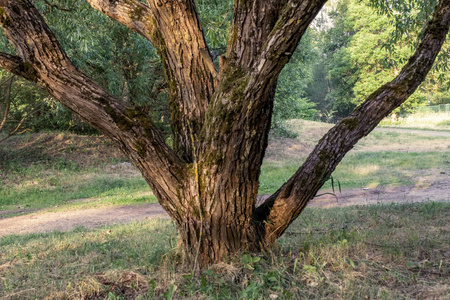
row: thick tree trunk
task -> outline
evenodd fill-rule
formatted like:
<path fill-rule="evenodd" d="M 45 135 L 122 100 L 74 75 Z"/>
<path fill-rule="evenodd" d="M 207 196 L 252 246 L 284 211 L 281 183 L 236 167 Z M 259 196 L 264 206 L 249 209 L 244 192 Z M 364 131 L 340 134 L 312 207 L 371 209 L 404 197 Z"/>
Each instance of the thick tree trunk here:
<path fill-rule="evenodd" d="M 193 1 L 170 1 L 149 0 L 147 5 L 137 0 L 87 0 L 92 6 L 131 28 L 151 41 L 161 56 L 170 90 L 172 122 L 175 143 L 174 150 L 168 146 L 147 115 L 108 93 L 73 65 L 42 18 L 29 0 L 0 0 L 0 22 L 17 51 L 18 56 L 0 53 L 0 67 L 39 84 L 67 107 L 112 139 L 140 170 L 161 204 L 175 221 L 184 250 L 190 261 L 196 261 L 201 265 L 213 263 L 244 250 L 258 250 L 274 242 L 312 199 L 346 153 L 384 117 L 406 100 L 423 80 L 433 64 L 448 31 L 450 16 L 450 0 L 441 0 L 415 54 L 396 79 L 380 88 L 349 116 L 328 132 L 293 177 L 260 207 L 255 207 L 262 161 L 267 144 L 277 77 L 291 56 L 304 32 L 327 0 L 286 1 L 282 0 L 254 1 L 235 0 L 231 33 L 226 55 L 222 57 L 220 72 L 215 71 L 200 25 Z"/>

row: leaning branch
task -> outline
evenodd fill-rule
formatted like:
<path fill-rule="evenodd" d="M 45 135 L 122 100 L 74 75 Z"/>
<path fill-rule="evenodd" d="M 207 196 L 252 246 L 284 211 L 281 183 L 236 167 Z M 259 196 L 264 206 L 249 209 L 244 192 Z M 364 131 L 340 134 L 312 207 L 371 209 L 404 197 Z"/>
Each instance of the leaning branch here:
<path fill-rule="evenodd" d="M 0 68 L 1 68 L 11 73 L 22 77 L 30 81 L 37 82 L 37 76 L 35 72 L 30 68 L 30 64 L 25 63 L 20 57 L 1 52 L 0 53 Z"/>
<path fill-rule="evenodd" d="M 61 47 L 56 38 L 30 0 L 7 0 L 5 4 L 0 11 L 0 21 L 5 31 L 7 38 L 11 41 L 17 52 L 26 63 L 24 64 L 26 72 L 15 72 L 21 75 L 32 74 L 38 84 L 69 109 L 110 138 L 133 162 L 146 175 L 146 179 L 168 212 L 173 215 L 178 213 L 175 208 L 179 204 L 176 192 L 185 173 L 185 166 L 179 158 L 165 142 L 161 134 L 152 123 L 149 116 L 138 109 L 126 106 L 124 102 L 109 93 L 73 65 Z M 20 62 L 18 58 L 2 54 L 3 60 L 2 65 L 12 71 L 18 71 Z"/>
<path fill-rule="evenodd" d="M 153 13 L 149 6 L 137 0 L 118 1 L 100 0 L 86 0 L 91 6 L 113 19 L 124 25 L 143 36 L 151 42 L 157 50 L 162 51 L 162 45 L 159 39 L 160 31 L 153 16 Z"/>
<path fill-rule="evenodd" d="M 254 66 L 257 76 L 254 81 L 259 81 L 259 78 L 276 78 L 280 71 L 280 65 L 284 66 L 292 56 L 300 40 L 309 26 L 321 9 L 328 0 L 309 0 L 305 1 L 289 1 L 284 7 L 276 23 L 265 41 L 257 58 Z"/>
<path fill-rule="evenodd" d="M 398 107 L 414 92 L 425 78 L 432 66 L 444 42 L 450 26 L 450 0 L 441 0 L 434 12 L 432 20 L 426 26 L 422 40 L 416 51 L 397 77 L 392 81 L 384 85 L 368 97 L 366 101 L 362 104 L 348 117 L 344 119 L 334 127 L 323 137 L 305 162 L 293 176 L 282 186 L 278 192 L 256 209 L 255 214 L 255 219 L 262 227 L 261 234 L 272 240 L 280 236 L 292 221 L 297 217 L 326 181 L 347 152 L 363 137 L 370 133 L 378 124 L 381 120 Z"/>
<path fill-rule="evenodd" d="M 92 6 L 114 19 L 140 34 L 149 40 L 157 50 L 164 66 L 166 78 L 169 85 L 169 91 L 171 114 L 171 126 L 174 133 L 173 145 L 176 152 L 187 162 L 193 162 L 193 149 L 199 146 L 192 143 L 191 134 L 195 137 L 194 141 L 198 141 L 197 136 L 204 122 L 205 114 L 208 104 L 215 90 L 217 75 L 200 23 L 193 0 L 175 1 L 148 0 L 147 5 L 137 0 L 87 0 Z"/>

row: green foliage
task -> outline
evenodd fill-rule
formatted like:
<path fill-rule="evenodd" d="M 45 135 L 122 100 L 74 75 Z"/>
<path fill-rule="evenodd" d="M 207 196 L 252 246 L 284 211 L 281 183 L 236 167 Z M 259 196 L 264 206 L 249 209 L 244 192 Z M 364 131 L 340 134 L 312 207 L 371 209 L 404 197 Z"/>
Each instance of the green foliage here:
<path fill-rule="evenodd" d="M 60 1 L 36 1 L 35 4 L 67 53 L 73 63 L 102 86 L 132 106 L 138 106 L 152 117 L 154 123 L 162 129 L 168 132 L 169 115 L 167 101 L 166 87 L 162 65 L 152 45 L 142 37 L 90 7 L 86 1 L 74 1 L 62 0 Z M 77 132 L 91 133 L 95 131 L 82 122 L 70 112 L 37 87 L 21 80 L 16 83 L 16 89 L 22 89 L 16 100 L 22 104 L 22 110 L 15 109 L 13 113 L 20 116 L 30 105 L 40 105 L 43 113 L 35 115 L 33 121 L 25 124 L 33 130 L 48 129 L 68 129 Z M 15 53 L 2 33 L 1 37 L 4 42 L 1 51 Z M 59 10 L 56 6 L 48 5 L 49 2 L 70 11 Z"/>
<path fill-rule="evenodd" d="M 213 58 L 220 54 L 224 54 L 226 50 L 231 25 L 233 0 L 197 0 L 196 5 L 203 29 L 205 33 L 205 37 L 209 46 L 213 53 Z"/>
<path fill-rule="evenodd" d="M 356 2 L 345 0 L 339 0 L 328 15 L 332 22 L 332 26 L 318 31 L 315 39 L 317 55 L 307 62 L 313 65 L 312 70 L 312 79 L 306 79 L 305 97 L 317 105 L 320 118 L 325 121 L 335 121 L 346 116 L 370 94 L 383 84 L 395 78 L 414 51 L 420 38 L 423 27 L 431 16 L 434 5 L 438 1 L 362 1 Z M 414 108 L 428 104 L 443 103 L 450 101 L 448 88 L 450 84 L 450 78 L 448 74 L 449 45 L 447 42 L 439 56 L 438 61 L 422 85 L 397 112 L 409 112 Z"/>
<path fill-rule="evenodd" d="M 272 134 L 287 137 L 296 137 L 282 122 L 289 119 L 302 119 L 313 120 L 317 114 L 316 105 L 304 96 L 306 96 L 305 90 L 307 85 L 312 79 L 312 69 L 309 63 L 316 55 L 316 50 L 314 47 L 314 37 L 315 33 L 310 29 L 304 36 L 300 44 L 289 62 L 284 68 L 279 76 L 274 103 L 272 119 Z"/>
<path fill-rule="evenodd" d="M 318 117 L 326 121 L 335 121 L 346 116 L 369 94 L 381 85 L 395 77 L 414 50 L 424 25 L 431 15 L 436 0 L 377 1 L 373 0 L 355 2 L 346 0 L 340 0 L 328 6 L 328 11 L 306 32 L 293 56 L 278 78 L 272 122 L 273 133 L 288 136 L 293 136 L 282 122 L 287 119 L 295 118 L 314 119 Z M 167 101 L 166 83 L 162 66 L 155 50 L 148 41 L 92 8 L 84 1 L 57 0 L 47 1 L 40 0 L 34 2 L 44 17 L 73 62 L 101 85 L 133 106 L 138 106 L 150 115 L 157 126 L 167 132 L 169 127 L 169 115 Z M 15 82 L 15 95 L 12 119 L 20 119 L 35 107 L 39 106 L 39 111 L 26 123 L 26 127 L 34 130 L 63 128 L 81 132 L 95 132 L 36 86 L 19 79 Z M 217 65 L 217 57 L 225 53 L 230 31 L 233 1 L 197 0 L 196 5 L 208 44 Z M 420 105 L 450 102 L 450 77 L 447 64 L 450 57 L 449 45 L 447 43 L 439 55 L 438 62 L 426 81 L 401 109 L 402 113 Z M 14 54 L 14 50 L 4 35 L 0 34 L 0 50 Z M 2 71 L 0 79 L 6 76 Z"/>

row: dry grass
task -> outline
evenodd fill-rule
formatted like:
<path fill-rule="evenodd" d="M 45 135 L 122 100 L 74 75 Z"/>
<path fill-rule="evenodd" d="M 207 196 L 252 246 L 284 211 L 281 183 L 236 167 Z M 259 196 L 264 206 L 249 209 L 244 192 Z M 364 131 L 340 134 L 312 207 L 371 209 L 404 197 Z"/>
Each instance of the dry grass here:
<path fill-rule="evenodd" d="M 2 165 L 7 165 L 11 161 L 15 161 L 19 157 L 24 167 L 39 163 L 51 162 L 57 159 L 71 162 L 80 168 L 102 165 L 117 161 L 126 161 L 125 157 L 117 148 L 113 147 L 111 142 L 105 136 L 85 136 L 62 132 L 58 133 L 51 132 L 47 133 L 24 134 L 7 140 L 0 145 L 0 161 Z"/>
<path fill-rule="evenodd" d="M 450 289 L 450 204 L 430 202 L 419 204 L 393 205 L 323 209 L 307 209 L 300 219 L 291 226 L 275 248 L 256 255 L 243 254 L 206 269 L 194 276 L 188 267 L 182 266 L 176 247 L 176 233 L 169 221 L 151 221 L 91 230 L 80 229 L 69 233 L 54 233 L 42 235 L 8 236 L 0 240 L 2 251 L 0 255 L 0 299 L 248 299 L 417 299 L 447 299 Z"/>
<path fill-rule="evenodd" d="M 295 139 L 272 136 L 270 139 L 268 148 L 266 152 L 265 162 L 275 164 L 280 166 L 290 164 L 294 161 L 302 162 L 306 158 L 320 139 L 333 125 L 319 122 L 302 120 L 290 120 L 286 125 L 299 136 Z M 359 141 L 355 148 L 349 153 L 362 152 L 379 152 L 383 151 L 400 152 L 415 152 L 438 151 L 445 152 L 450 150 L 450 141 L 448 137 L 442 136 L 431 136 L 416 134 L 405 132 L 374 131 Z"/>
<path fill-rule="evenodd" d="M 397 119 L 387 118 L 382 121 L 380 125 L 405 127 L 410 128 L 416 128 L 438 130 L 450 130 L 450 112 L 426 112 L 422 113 L 418 111 L 417 113 L 411 114 L 405 117 L 398 117 Z"/>

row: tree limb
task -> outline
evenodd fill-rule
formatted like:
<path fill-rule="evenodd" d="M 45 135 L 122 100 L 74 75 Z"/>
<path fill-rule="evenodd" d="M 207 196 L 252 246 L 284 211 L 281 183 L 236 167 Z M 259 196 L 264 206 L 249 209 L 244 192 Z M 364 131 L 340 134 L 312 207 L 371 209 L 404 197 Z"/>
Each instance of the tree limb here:
<path fill-rule="evenodd" d="M 304 34 L 306 30 L 319 12 L 327 0 L 308 0 L 306 1 L 288 1 L 281 11 L 276 23 L 264 42 L 260 50 L 253 66 L 253 77 L 251 82 L 261 82 L 261 79 L 267 78 L 272 80 L 277 78 L 282 69 L 292 56 L 301 38 Z"/>
<path fill-rule="evenodd" d="M 173 216 L 180 214 L 175 208 L 180 202 L 176 193 L 186 173 L 185 166 L 179 158 L 165 142 L 161 134 L 151 122 L 149 117 L 133 107 L 127 107 L 125 103 L 116 97 L 111 95 L 73 65 L 36 9 L 29 0 L 7 0 L 0 13 L 0 21 L 7 36 L 26 65 L 26 70 L 30 70 L 37 83 L 68 108 L 110 138 L 133 162 L 142 172 L 163 206 Z M 18 58 L 3 55 L 3 65 L 12 70 L 17 70 Z"/>
<path fill-rule="evenodd" d="M 378 124 L 381 120 L 398 107 L 412 94 L 426 77 L 434 62 L 444 42 L 450 26 L 450 0 L 441 0 L 435 9 L 432 20 L 426 26 L 422 40 L 416 51 L 395 79 L 381 87 L 369 96 L 366 101 L 354 110 L 351 114 L 336 125 L 323 137 L 305 162 L 291 178 L 271 197 L 255 210 L 255 221 L 260 222 L 265 220 L 262 231 L 263 235 L 272 240 L 278 238 L 292 221 L 297 217 L 326 181 L 347 152 L 363 137 L 370 133 Z"/>
<path fill-rule="evenodd" d="M 20 57 L 1 52 L 0 53 L 0 68 L 1 68 L 11 73 L 22 77 L 30 81 L 36 82 L 38 78 L 37 75 L 31 67 L 30 69 L 30 64 L 26 64 Z"/>
<path fill-rule="evenodd" d="M 148 5 L 136 0 L 118 0 L 114 1 L 104 0 L 86 0 L 92 6 L 147 38 L 157 50 L 161 58 L 169 85 L 169 92 L 171 112 L 171 126 L 174 133 L 174 148 L 187 162 L 192 162 L 194 145 L 198 140 L 197 136 L 204 121 L 206 109 L 215 89 L 217 77 L 217 72 L 214 67 L 212 58 L 205 40 L 193 0 L 181 1 L 169 1 L 151 0 L 147 1 Z"/>
<path fill-rule="evenodd" d="M 137 0 L 120 1 L 98 0 L 86 0 L 92 7 L 98 10 L 111 18 L 112 18 L 148 39 L 158 51 L 163 51 L 164 46 L 161 42 L 161 33 L 153 16 L 153 13 L 149 6 Z"/>

